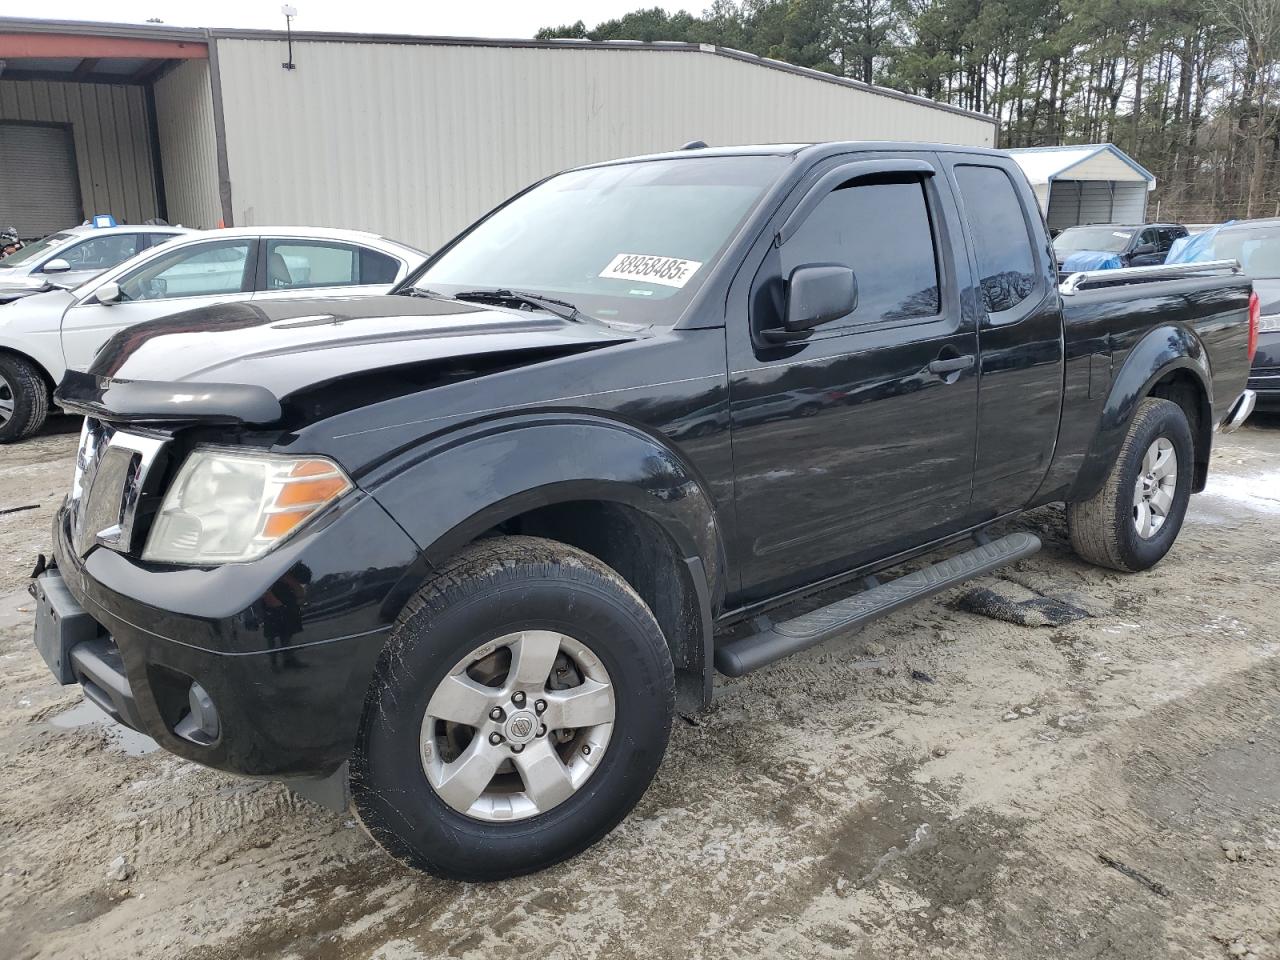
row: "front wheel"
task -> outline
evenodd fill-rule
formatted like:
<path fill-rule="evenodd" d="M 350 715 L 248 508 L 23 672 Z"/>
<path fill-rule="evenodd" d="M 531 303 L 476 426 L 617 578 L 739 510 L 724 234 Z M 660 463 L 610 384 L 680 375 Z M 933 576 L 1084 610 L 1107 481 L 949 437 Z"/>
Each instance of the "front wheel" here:
<path fill-rule="evenodd" d="M 1135 572 L 1151 568 L 1167 554 L 1180 530 L 1190 498 L 1194 444 L 1185 411 L 1172 401 L 1149 397 L 1140 404 L 1118 456 L 1100 491 L 1089 500 L 1066 505 L 1070 538 L 1076 553 L 1089 562 L 1121 571 Z"/>
<path fill-rule="evenodd" d="M 463 552 L 422 588 L 403 613 L 377 669 L 352 767 L 351 791 L 358 815 L 376 841 L 406 864 L 455 880 L 495 880 L 539 870 L 573 856 L 606 835 L 641 798 L 657 770 L 667 745 L 674 706 L 673 666 L 663 634 L 645 603 L 617 574 L 594 557 L 562 544 L 528 536 L 485 540 Z"/>
<path fill-rule="evenodd" d="M 49 406 L 49 391 L 42 376 L 33 364 L 21 357 L 0 352 L 0 444 L 21 440 L 37 432 L 46 420 Z"/>

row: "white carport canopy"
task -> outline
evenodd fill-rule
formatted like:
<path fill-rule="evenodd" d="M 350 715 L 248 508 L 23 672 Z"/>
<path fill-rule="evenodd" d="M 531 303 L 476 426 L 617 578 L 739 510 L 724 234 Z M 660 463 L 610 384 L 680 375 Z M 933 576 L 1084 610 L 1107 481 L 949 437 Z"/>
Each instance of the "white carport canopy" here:
<path fill-rule="evenodd" d="M 1050 228 L 1054 231 L 1081 224 L 1096 223 L 1143 223 L 1146 218 L 1147 195 L 1156 185 L 1156 177 L 1113 144 L 1089 144 L 1074 146 L 1012 149 L 1007 151 L 1019 165 L 1031 183 Z"/>

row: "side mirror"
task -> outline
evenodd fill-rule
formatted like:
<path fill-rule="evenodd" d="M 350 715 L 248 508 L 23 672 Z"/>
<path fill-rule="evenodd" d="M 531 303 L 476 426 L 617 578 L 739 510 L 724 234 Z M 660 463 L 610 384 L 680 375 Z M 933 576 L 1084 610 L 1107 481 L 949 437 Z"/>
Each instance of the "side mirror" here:
<path fill-rule="evenodd" d="M 118 302 L 121 297 L 121 291 L 119 285 L 114 282 L 108 282 L 101 285 L 96 291 L 95 298 L 97 302 L 104 305 L 108 305 Z"/>
<path fill-rule="evenodd" d="M 765 337 L 773 342 L 782 343 L 803 339 L 811 328 L 846 316 L 856 308 L 858 300 L 857 282 L 853 270 L 839 264 L 811 264 L 795 268 L 789 278 L 782 330 L 764 331 Z"/>
<path fill-rule="evenodd" d="M 1150 242 L 1139 244 L 1132 252 L 1132 256 L 1143 256 L 1156 253 L 1157 249 L 1156 245 Z"/>
<path fill-rule="evenodd" d="M 47 273 L 60 273 L 69 271 L 71 267 L 70 263 L 65 259 L 61 258 L 54 258 L 43 265 L 40 272 Z"/>

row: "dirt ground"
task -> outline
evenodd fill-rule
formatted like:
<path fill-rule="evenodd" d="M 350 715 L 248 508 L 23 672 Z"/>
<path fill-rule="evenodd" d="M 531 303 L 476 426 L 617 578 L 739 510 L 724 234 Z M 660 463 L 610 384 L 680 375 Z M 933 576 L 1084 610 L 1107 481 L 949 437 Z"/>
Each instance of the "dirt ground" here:
<path fill-rule="evenodd" d="M 70 476 L 76 425 L 61 420 L 34 442 L 0 449 L 0 951 L 4 957 L 364 958 L 707 957 L 886 958 L 1280 958 L 1280 488 L 1280 419 L 1255 421 L 1218 444 L 1210 490 L 1195 499 L 1178 545 L 1156 571 L 1130 577 L 1087 567 L 1069 553 L 1061 509 L 1047 507 L 1022 521 L 1046 540 L 1042 553 L 978 584 L 1012 601 L 1046 595 L 1089 615 L 1057 626 L 1021 625 L 994 618 L 964 587 L 737 682 L 720 680 L 716 705 L 705 715 L 679 720 L 666 761 L 646 799 L 611 836 L 575 861 L 536 876 L 494 885 L 458 885 L 415 875 L 382 855 L 349 817 L 331 815 L 273 785 L 239 780 L 189 764 L 106 727 L 72 688 L 56 687 L 30 643 L 30 606 L 21 590 Z M 137 871 L 126 881 L 107 876 L 117 856 Z"/>

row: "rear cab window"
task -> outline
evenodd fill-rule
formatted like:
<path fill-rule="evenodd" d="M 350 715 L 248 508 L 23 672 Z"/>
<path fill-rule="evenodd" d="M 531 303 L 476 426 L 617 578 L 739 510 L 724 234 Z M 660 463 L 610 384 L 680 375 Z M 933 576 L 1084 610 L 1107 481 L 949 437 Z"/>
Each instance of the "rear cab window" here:
<path fill-rule="evenodd" d="M 1023 304 L 1034 299 L 1040 285 L 1031 225 L 1026 210 L 1008 173 L 1000 167 L 965 163 L 954 166 L 954 173 L 973 243 L 978 266 L 983 307 L 996 323 L 1020 319 Z"/>

